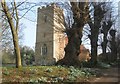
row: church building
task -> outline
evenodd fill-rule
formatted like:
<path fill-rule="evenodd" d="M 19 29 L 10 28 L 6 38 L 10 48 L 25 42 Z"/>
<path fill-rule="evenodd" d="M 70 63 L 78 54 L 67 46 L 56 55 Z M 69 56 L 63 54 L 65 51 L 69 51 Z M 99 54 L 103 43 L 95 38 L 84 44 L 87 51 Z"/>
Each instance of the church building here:
<path fill-rule="evenodd" d="M 38 7 L 37 18 L 37 24 L 36 37 L 35 54 L 35 60 L 36 64 L 43 65 L 51 65 L 58 61 L 58 60 L 62 59 L 64 55 L 65 39 L 65 34 L 62 32 L 65 30 L 64 23 L 64 19 L 63 10 L 59 7 L 54 4 L 52 4 L 50 5 L 45 7 L 39 8 Z"/>

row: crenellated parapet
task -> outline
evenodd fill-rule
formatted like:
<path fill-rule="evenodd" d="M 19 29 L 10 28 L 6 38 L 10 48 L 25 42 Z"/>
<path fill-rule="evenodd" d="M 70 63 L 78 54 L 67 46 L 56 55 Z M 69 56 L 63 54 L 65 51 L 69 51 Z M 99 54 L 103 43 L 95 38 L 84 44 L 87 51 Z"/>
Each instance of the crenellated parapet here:
<path fill-rule="evenodd" d="M 43 6 L 38 8 L 38 13 L 40 11 L 44 11 L 49 9 L 50 11 L 52 9 L 60 11 L 58 12 L 63 12 L 63 9 L 62 9 L 54 3 L 52 3 L 46 6 Z"/>

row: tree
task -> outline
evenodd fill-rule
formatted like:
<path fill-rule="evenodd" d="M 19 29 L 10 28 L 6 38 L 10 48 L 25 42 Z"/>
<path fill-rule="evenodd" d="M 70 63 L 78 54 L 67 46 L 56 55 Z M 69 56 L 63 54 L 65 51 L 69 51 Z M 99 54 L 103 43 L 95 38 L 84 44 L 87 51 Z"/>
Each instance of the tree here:
<path fill-rule="evenodd" d="M 117 60 L 117 52 L 116 39 L 115 41 L 116 37 L 116 30 L 112 29 L 110 31 L 111 38 L 110 43 L 111 55 L 111 61 L 113 61 L 113 62 Z"/>
<path fill-rule="evenodd" d="M 2 26 L 3 24 L 2 29 L 2 40 L 1 38 L 2 46 L 2 50 L 6 51 L 9 50 L 13 51 L 14 49 L 12 39 L 13 41 L 11 31 L 7 22 L 7 20 L 3 19 L 2 22 Z M 20 45 L 22 45 L 23 35 L 24 35 L 23 32 L 23 28 L 24 28 L 26 27 L 22 24 L 20 24 L 18 34 L 19 41 Z"/>
<path fill-rule="evenodd" d="M 117 39 L 116 45 L 117 49 L 117 56 L 119 59 L 120 61 L 120 32 L 118 30 Z"/>
<path fill-rule="evenodd" d="M 68 43 L 65 48 L 65 55 L 63 59 L 57 62 L 59 63 L 57 64 L 70 65 L 68 66 L 73 65 L 78 65 L 79 67 L 80 63 L 80 60 L 79 62 L 78 57 L 80 53 L 80 47 L 82 40 L 81 42 L 82 35 L 82 31 L 85 24 L 86 24 L 89 12 L 89 9 L 88 4 L 90 4 L 86 1 L 87 2 L 70 2 L 71 4 L 71 9 L 73 13 L 73 16 L 74 22 L 70 28 L 70 26 L 66 27 L 66 31 L 65 31 L 67 35 L 68 39 Z"/>
<path fill-rule="evenodd" d="M 17 2 L 14 0 L 10 2 L 7 3 L 5 0 L 3 0 L 1 1 L 2 9 L 1 11 L 3 12 L 4 20 L 8 21 L 6 22 L 8 27 L 6 28 L 5 26 L 3 30 L 6 30 L 7 28 L 11 30 L 10 34 L 11 32 L 12 34 L 12 38 L 11 38 L 13 42 L 14 48 L 16 59 L 16 67 L 18 68 L 22 66 L 21 63 L 21 58 L 19 44 L 20 40 L 19 42 L 19 36 L 21 39 L 21 31 L 19 34 L 20 28 L 20 19 L 24 18 L 29 20 L 32 21 L 34 20 L 30 20 L 30 17 L 29 19 L 26 17 L 25 16 L 28 12 L 32 11 L 33 12 L 32 8 L 38 5 L 41 5 L 38 3 L 39 4 L 35 3 L 32 3 L 26 2 L 26 0 L 23 2 Z"/>
<path fill-rule="evenodd" d="M 16 57 L 16 68 L 20 68 L 22 66 L 21 62 L 21 58 L 19 44 L 18 34 L 18 30 L 19 28 L 18 29 L 19 21 L 17 7 L 15 1 L 14 2 L 13 9 L 14 7 L 13 11 L 15 12 L 14 18 L 16 19 L 14 20 L 13 21 L 13 17 L 11 13 L 10 14 L 10 10 L 7 5 L 5 0 L 2 0 L 1 3 L 3 11 L 3 12 L 5 15 L 9 24 L 12 34 L 13 39 L 14 49 Z M 14 24 L 15 23 L 17 24 Z"/>
<path fill-rule="evenodd" d="M 114 15 L 113 13 L 114 9 L 113 8 L 115 7 L 113 7 L 111 2 L 110 2 L 106 3 L 106 5 L 104 6 L 104 10 L 106 10 L 106 13 L 103 20 L 102 25 L 101 32 L 104 36 L 103 37 L 103 42 L 101 43 L 102 51 L 102 56 L 105 58 L 104 61 L 109 61 L 110 56 L 108 54 L 107 56 L 107 51 L 109 48 L 108 44 L 109 40 L 108 36 L 109 38 L 109 35 L 110 37 L 109 32 L 112 27 L 114 23 L 115 26 L 115 22 L 117 15 Z M 109 56 L 109 57 L 108 58 L 108 56 Z"/>
<path fill-rule="evenodd" d="M 22 60 L 22 64 L 25 65 L 32 65 L 35 59 L 34 60 L 35 53 L 33 49 L 27 46 L 22 46 L 24 47 L 20 47 Z"/>
<path fill-rule="evenodd" d="M 103 54 L 102 55 L 104 56 L 107 61 L 108 59 L 108 55 L 107 57 L 106 52 L 108 40 L 107 38 L 108 32 L 110 29 L 113 23 L 113 21 L 109 20 L 105 22 L 103 22 L 102 29 L 103 36 L 104 34 L 102 45 L 101 43 Z"/>
<path fill-rule="evenodd" d="M 13 45 L 11 33 L 9 28 L 7 28 L 1 27 L 5 29 L 4 31 L 2 28 L 2 40 L 1 38 L 2 46 L 2 50 L 6 50 L 7 51 L 9 49 L 13 49 Z"/>
<path fill-rule="evenodd" d="M 10 51 L 12 50 L 9 50 L 5 51 L 7 50 L 2 50 L 2 64 L 11 63 L 15 63 L 15 57 L 13 52 Z M 3 64 L 3 66 L 4 66 L 4 65 Z"/>
<path fill-rule="evenodd" d="M 93 15 L 93 19 L 91 15 L 89 15 L 89 19 L 88 23 L 90 27 L 91 31 L 90 29 L 91 35 L 90 33 L 89 38 L 91 42 L 90 41 L 91 45 L 91 66 L 95 66 L 97 63 L 97 51 L 98 43 L 97 45 L 98 39 L 99 30 L 101 26 L 101 22 L 104 16 L 104 14 L 107 12 L 102 8 L 103 7 L 101 6 L 106 4 L 103 2 L 94 2 L 92 3 L 93 5 L 93 9 L 94 7 L 93 12 L 94 10 Z"/>

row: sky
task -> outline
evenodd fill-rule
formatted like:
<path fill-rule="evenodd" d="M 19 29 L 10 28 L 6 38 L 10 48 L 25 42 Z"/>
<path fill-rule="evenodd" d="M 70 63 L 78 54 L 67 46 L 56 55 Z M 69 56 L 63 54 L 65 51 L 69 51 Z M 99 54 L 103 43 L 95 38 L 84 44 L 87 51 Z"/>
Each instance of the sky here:
<path fill-rule="evenodd" d="M 21 19 L 21 21 L 25 25 L 25 28 L 23 29 L 23 32 L 24 32 L 24 38 L 23 38 L 23 42 L 21 43 L 24 45 L 31 47 L 31 48 L 35 48 L 35 42 L 36 42 L 37 7 L 38 8 L 38 6 L 34 8 L 34 13 L 30 12 L 27 13 L 26 17 L 29 17 L 31 20 L 34 20 L 35 22 L 33 22 L 26 19 L 25 18 Z M 88 47 L 89 48 L 89 45 L 86 45 L 86 47 Z M 120 0 L 116 0 L 116 2 L 120 1 Z M 115 3 L 116 6 L 118 5 Z M 47 0 L 44 0 L 47 1 Z M 36 0 L 37 1 L 37 0 Z M 39 1 L 39 0 L 38 1 Z"/>

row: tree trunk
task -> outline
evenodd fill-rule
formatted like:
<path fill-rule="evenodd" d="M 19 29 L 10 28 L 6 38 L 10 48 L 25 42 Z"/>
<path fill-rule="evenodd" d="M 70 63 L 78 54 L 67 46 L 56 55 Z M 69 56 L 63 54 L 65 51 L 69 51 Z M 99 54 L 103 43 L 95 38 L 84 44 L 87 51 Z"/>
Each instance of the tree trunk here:
<path fill-rule="evenodd" d="M 103 22 L 102 29 L 101 33 L 102 32 L 104 35 L 102 45 L 101 43 L 103 54 L 104 59 L 105 57 L 104 61 L 108 61 L 110 56 L 108 57 L 107 53 L 106 55 L 106 50 L 108 41 L 107 38 L 108 32 L 110 29 L 113 23 L 112 20 L 110 20 Z"/>
<path fill-rule="evenodd" d="M 93 27 L 96 25 L 92 24 L 90 24 L 90 23 L 88 24 L 93 26 L 90 26 L 91 30 L 91 35 L 89 35 L 89 38 L 91 42 L 90 41 L 91 47 L 91 58 L 90 63 L 91 67 L 96 66 L 97 62 L 97 50 L 98 44 L 97 46 L 98 36 L 98 31 L 97 27 Z"/>
<path fill-rule="evenodd" d="M 74 24 L 73 22 L 72 27 L 73 28 L 66 28 L 66 33 L 68 37 L 68 43 L 65 49 L 65 55 L 63 59 L 57 62 L 59 63 L 57 64 L 68 65 L 68 66 L 73 65 L 80 66 L 80 62 L 78 58 L 78 57 L 80 53 L 80 46 L 82 41 L 81 40 L 82 36 L 82 32 L 83 28 L 86 23 L 88 19 L 89 12 L 89 8 L 87 0 L 85 1 L 87 2 L 70 2 L 71 4 L 71 9 L 73 13 Z"/>
<path fill-rule="evenodd" d="M 112 29 L 110 30 L 110 34 L 112 38 L 110 42 L 111 48 L 111 61 L 114 62 L 117 60 L 117 50 L 116 43 L 115 38 L 116 40 L 115 34 L 116 36 L 116 30 Z"/>
<path fill-rule="evenodd" d="M 82 41 L 81 40 L 82 36 L 82 32 L 77 31 L 80 29 L 76 28 L 71 28 L 73 29 L 69 29 L 67 32 L 68 38 L 68 43 L 65 48 L 65 55 L 63 59 L 59 61 L 58 60 L 58 64 L 70 66 L 80 66 L 80 60 L 79 62 L 78 57 L 80 53 L 80 46 Z"/>
<path fill-rule="evenodd" d="M 14 49 L 16 57 L 16 68 L 20 68 L 22 66 L 21 63 L 21 58 L 19 45 L 18 32 L 17 34 L 16 28 L 13 21 L 12 16 L 8 10 L 8 8 L 6 4 L 5 0 L 2 0 L 1 3 L 3 10 L 8 20 L 8 21 L 12 34 L 14 46 Z"/>
<path fill-rule="evenodd" d="M 105 61 L 108 61 L 108 57 L 106 53 L 107 43 L 108 42 L 107 37 L 107 33 L 104 33 L 103 41 L 102 44 L 102 48 L 103 56 L 105 59 Z"/>
<path fill-rule="evenodd" d="M 12 32 L 13 39 L 14 47 L 16 58 L 16 68 L 20 68 L 22 66 L 21 61 L 21 57 L 19 45 L 18 41 L 19 43 L 18 38 L 18 34 L 17 36 L 16 32 Z"/>
<path fill-rule="evenodd" d="M 91 66 L 95 66 L 97 63 L 97 34 L 95 38 L 94 36 L 91 40 Z"/>
<path fill-rule="evenodd" d="M 96 3 L 93 4 L 94 8 L 94 22 L 91 18 L 89 14 L 89 19 L 88 23 L 90 27 L 91 31 L 91 35 L 87 36 L 90 38 L 91 44 L 91 62 L 90 60 L 91 64 L 91 68 L 93 66 L 96 66 L 97 62 L 97 51 L 98 43 L 97 45 L 98 40 L 99 28 L 101 27 L 101 23 L 102 19 L 104 16 L 105 12 L 101 7 L 102 4 L 94 4 Z"/>
<path fill-rule="evenodd" d="M 111 46 L 111 61 L 114 62 L 117 60 L 117 51 L 115 39 L 115 36 L 112 37 Z"/>
<path fill-rule="evenodd" d="M 90 63 L 91 67 L 96 66 L 97 62 L 97 50 L 98 44 L 97 46 L 98 39 L 99 25 L 96 24 L 98 24 L 95 18 L 94 25 L 91 21 L 91 18 L 89 23 L 88 21 L 88 23 L 91 29 L 91 35 L 88 36 L 91 42 L 90 41 L 91 47 L 91 58 Z"/>

